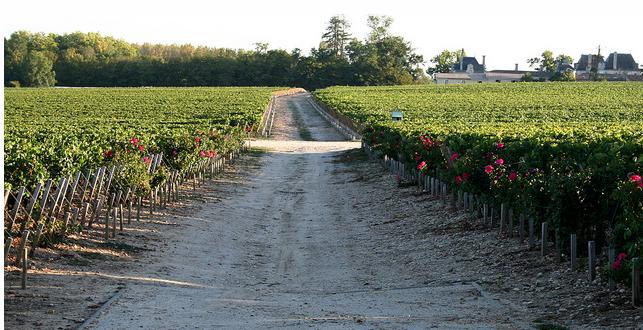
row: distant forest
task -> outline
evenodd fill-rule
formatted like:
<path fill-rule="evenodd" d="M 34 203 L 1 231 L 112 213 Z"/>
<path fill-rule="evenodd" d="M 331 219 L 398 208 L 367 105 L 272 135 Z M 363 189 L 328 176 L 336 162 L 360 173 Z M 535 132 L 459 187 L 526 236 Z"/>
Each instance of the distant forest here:
<path fill-rule="evenodd" d="M 334 16 L 330 20 L 317 48 L 311 49 L 310 55 L 304 56 L 299 48 L 293 50 L 269 49 L 269 44 L 257 43 L 255 50 L 240 50 L 184 45 L 135 44 L 97 33 L 76 32 L 63 35 L 17 31 L 4 41 L 4 52 L 5 86 L 19 86 L 36 87 L 57 85 L 62 86 L 294 86 L 314 89 L 334 85 L 390 85 L 419 83 L 426 82 L 428 78 L 422 68 L 423 57 L 415 53 L 412 45 L 401 37 L 390 34 L 391 18 L 384 16 L 372 16 L 367 19 L 371 32 L 364 40 L 354 38 L 349 31 L 350 24 L 343 16 Z"/>

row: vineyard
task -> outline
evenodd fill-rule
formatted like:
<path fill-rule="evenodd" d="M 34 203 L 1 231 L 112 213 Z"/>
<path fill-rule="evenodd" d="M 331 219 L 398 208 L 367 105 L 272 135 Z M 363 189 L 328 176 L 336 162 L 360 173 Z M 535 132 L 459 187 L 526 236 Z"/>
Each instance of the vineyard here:
<path fill-rule="evenodd" d="M 144 204 L 150 207 L 150 211 L 178 200 L 180 186 L 189 183 L 193 187 L 223 170 L 224 162 L 245 146 L 245 140 L 268 122 L 264 115 L 276 88 L 180 88 L 108 89 L 103 88 L 75 89 L 9 89 L 5 91 L 5 262 L 15 246 L 15 263 L 26 260 L 27 243 L 31 245 L 31 256 L 38 246 L 48 246 L 66 236 L 102 226 L 105 240 L 116 236 L 117 218 L 122 232 L 126 212 L 128 224 L 135 217 L 139 220 Z"/>
<path fill-rule="evenodd" d="M 640 262 L 643 231 L 641 178 L 643 85 L 614 83 L 523 83 L 458 86 L 334 87 L 309 93 L 302 89 L 250 88 L 95 88 L 7 89 L 5 140 L 5 318 L 14 327 L 51 328 L 179 328 L 185 325 L 263 328 L 300 327 L 302 314 L 316 327 L 328 324 L 426 327 L 428 319 L 451 320 L 437 327 L 529 328 L 529 324 L 546 327 L 560 323 L 584 327 L 640 324 Z M 392 110 L 404 113 L 401 122 L 390 119 Z M 205 302 L 197 310 L 193 301 Z"/>
<path fill-rule="evenodd" d="M 337 113 L 364 135 L 364 142 L 387 158 L 396 160 L 424 175 L 436 178 L 448 185 L 453 194 L 478 197 L 472 202 L 501 212 L 501 221 L 505 221 L 507 209 L 511 209 L 516 218 L 530 218 L 538 224 L 548 222 L 559 253 L 568 246 L 570 234 L 577 235 L 581 244 L 596 240 L 599 248 L 610 246 L 620 255 L 606 270 L 612 278 L 625 279 L 634 262 L 643 253 L 643 183 L 640 176 L 643 151 L 643 84 L 610 83 L 501 84 L 432 86 L 369 87 L 333 87 L 317 91 L 314 96 L 331 111 Z M 391 121 L 391 111 L 403 111 L 403 121 Z M 509 232 L 515 220 L 508 220 Z"/>
<path fill-rule="evenodd" d="M 149 163 L 151 154 L 164 154 L 168 166 L 179 170 L 204 157 L 209 157 L 238 148 L 246 132 L 257 130 L 274 88 L 80 88 L 65 89 L 5 89 L 5 187 L 9 189 L 19 186 L 33 187 L 36 183 L 51 178 L 56 178 L 114 163 L 123 164 L 133 164 L 143 168 Z M 132 173 L 123 179 L 132 183 L 138 182 L 143 194 L 149 190 L 149 179 Z"/>

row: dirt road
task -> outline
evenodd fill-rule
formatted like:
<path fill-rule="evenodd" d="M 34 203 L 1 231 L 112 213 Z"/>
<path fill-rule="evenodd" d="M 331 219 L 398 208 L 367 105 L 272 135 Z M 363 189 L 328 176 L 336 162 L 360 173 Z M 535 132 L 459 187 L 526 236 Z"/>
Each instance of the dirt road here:
<path fill-rule="evenodd" d="M 392 219 L 385 202 L 378 201 L 372 184 L 384 174 L 379 168 L 372 169 L 373 176 L 367 177 L 353 171 L 350 166 L 366 162 L 359 153 L 349 151 L 359 147 L 359 142 L 347 142 L 305 102 L 306 95 L 281 97 L 278 101 L 273 141 L 253 141 L 253 146 L 267 148 L 267 153 L 252 156 L 259 166 L 241 182 L 219 185 L 219 201 L 205 203 L 196 214 L 185 215 L 188 225 L 180 227 L 169 249 L 144 268 L 133 270 L 125 287 L 82 327 L 101 329 L 128 328 L 279 328 L 283 327 L 348 328 L 486 328 L 513 328 L 527 327 L 514 308 L 490 296 L 477 285 L 457 276 L 443 276 L 441 269 L 429 276 L 419 276 L 393 254 L 395 241 L 384 231 L 374 230 L 376 224 Z M 424 255 L 429 260 L 440 256 Z"/>

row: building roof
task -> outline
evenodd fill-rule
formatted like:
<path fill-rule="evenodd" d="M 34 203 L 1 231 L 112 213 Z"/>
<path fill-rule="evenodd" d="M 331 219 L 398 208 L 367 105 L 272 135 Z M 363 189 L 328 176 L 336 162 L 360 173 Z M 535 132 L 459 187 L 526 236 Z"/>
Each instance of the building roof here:
<path fill-rule="evenodd" d="M 592 54 L 582 54 L 578 62 L 574 64 L 574 66 L 575 70 L 580 71 L 585 71 L 588 69 L 588 65 L 589 61 L 588 59 L 590 55 L 592 56 L 592 60 L 591 67 L 594 68 L 598 68 L 598 64 L 603 61 L 603 57 L 602 55 Z"/>
<path fill-rule="evenodd" d="M 617 66 L 616 70 L 629 71 L 634 71 L 638 70 L 638 64 L 634 60 L 633 56 L 630 54 L 624 53 L 611 53 L 608 57 L 605 63 L 605 70 L 614 70 L 613 64 L 614 62 L 614 58 L 615 54 L 617 54 Z"/>
<path fill-rule="evenodd" d="M 480 64 L 478 62 L 476 58 L 474 57 L 463 57 L 462 60 L 462 70 L 460 70 L 460 61 L 456 62 L 452 67 L 452 71 L 457 72 L 464 72 L 466 71 L 469 64 L 471 64 L 475 73 L 483 73 L 484 71 L 484 67 Z"/>
<path fill-rule="evenodd" d="M 572 71 L 574 71 L 574 67 L 568 63 L 559 63 L 557 67 L 557 72 Z"/>

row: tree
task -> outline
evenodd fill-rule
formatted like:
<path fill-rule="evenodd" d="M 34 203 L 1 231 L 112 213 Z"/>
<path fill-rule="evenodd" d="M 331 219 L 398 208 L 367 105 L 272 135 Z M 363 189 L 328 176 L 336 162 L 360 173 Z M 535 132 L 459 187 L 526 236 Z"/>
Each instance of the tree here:
<path fill-rule="evenodd" d="M 371 31 L 369 35 L 368 42 L 376 42 L 381 40 L 391 35 L 390 34 L 389 29 L 393 22 L 392 18 L 388 16 L 378 16 L 370 15 L 368 18 L 367 24 Z"/>
<path fill-rule="evenodd" d="M 450 72 L 454 64 L 459 61 L 460 56 L 464 56 L 463 52 L 459 50 L 455 51 L 444 50 L 440 53 L 429 60 L 436 65 L 428 69 L 427 73 L 431 74 L 438 73 L 446 73 Z"/>
<path fill-rule="evenodd" d="M 565 63 L 569 64 L 573 63 L 573 59 L 571 56 L 563 54 L 559 54 L 556 58 L 555 60 L 557 64 L 561 64 Z"/>
<path fill-rule="evenodd" d="M 96 33 L 77 32 L 61 35 L 18 31 L 5 40 L 4 50 L 5 86 L 49 86 L 55 83 L 67 86 L 246 86 L 266 85 L 299 86 L 309 88 L 319 88 L 334 85 L 377 85 L 419 83 L 426 81 L 426 76 L 421 66 L 424 58 L 414 52 L 413 47 L 401 37 L 391 35 L 389 30 L 393 20 L 388 16 L 369 16 L 370 35 L 364 40 L 351 39 L 348 30 L 349 25 L 343 16 L 335 16 L 330 19 L 319 47 L 306 56 L 297 49 L 290 51 L 270 49 L 267 43 L 257 43 L 255 50 L 239 50 L 189 45 L 135 44 Z"/>
<path fill-rule="evenodd" d="M 569 70 L 564 70 L 566 71 L 558 72 L 554 73 L 550 79 L 552 81 L 577 81 L 573 72 Z"/>
<path fill-rule="evenodd" d="M 387 30 L 391 23 L 390 19 L 386 20 L 386 29 L 381 29 L 382 24 L 370 24 L 375 21 L 369 16 L 369 24 L 373 30 L 369 38 L 364 42 L 355 39 L 351 41 L 347 48 L 350 61 L 353 67 L 355 74 L 355 83 L 362 85 L 384 85 L 407 84 L 413 83 L 417 81 L 426 81 L 426 77 L 423 70 L 418 70 L 423 61 L 423 57 L 415 53 L 411 45 L 401 37 L 397 36 L 391 36 Z M 379 38 L 374 36 L 379 34 Z M 382 19 L 378 19 L 380 23 Z"/>
<path fill-rule="evenodd" d="M 55 75 L 53 69 L 53 64 L 57 57 L 58 44 L 55 41 L 55 36 L 51 34 L 47 35 L 43 33 L 30 33 L 26 31 L 19 31 L 12 34 L 8 40 L 5 40 L 5 54 L 4 58 L 5 62 L 5 86 L 17 85 L 38 87 L 43 86 L 51 86 L 55 84 Z"/>
<path fill-rule="evenodd" d="M 329 24 L 326 31 L 322 36 L 322 42 L 323 46 L 330 50 L 335 56 L 343 58 L 345 57 L 345 48 L 347 43 L 350 39 L 350 33 L 347 31 L 350 26 L 349 22 L 342 16 L 334 16 L 329 20 Z"/>
<path fill-rule="evenodd" d="M 533 74 L 530 72 L 526 72 L 521 78 L 521 82 L 532 82 L 534 81 Z"/>
<path fill-rule="evenodd" d="M 25 31 L 18 31 L 11 34 L 10 38 L 4 40 L 4 82 L 5 86 L 21 85 L 25 83 L 23 77 L 23 63 L 29 52 L 29 45 L 30 33 Z"/>
<path fill-rule="evenodd" d="M 553 73 L 557 71 L 559 65 L 566 63 L 572 63 L 573 61 L 572 57 L 564 54 L 561 54 L 555 57 L 554 56 L 553 52 L 549 50 L 545 50 L 541 55 L 541 57 L 536 57 L 528 59 L 527 62 L 531 68 L 537 66 L 540 71 L 543 71 Z"/>
<path fill-rule="evenodd" d="M 255 45 L 255 52 L 261 54 L 263 53 L 264 54 L 268 51 L 269 45 L 268 43 L 261 42 L 257 42 L 253 45 Z"/>
<path fill-rule="evenodd" d="M 47 87 L 52 86 L 56 83 L 55 77 L 55 73 L 53 70 L 53 61 L 47 57 L 45 53 L 41 51 L 30 51 L 23 63 L 24 83 L 26 86 L 35 87 Z"/>

